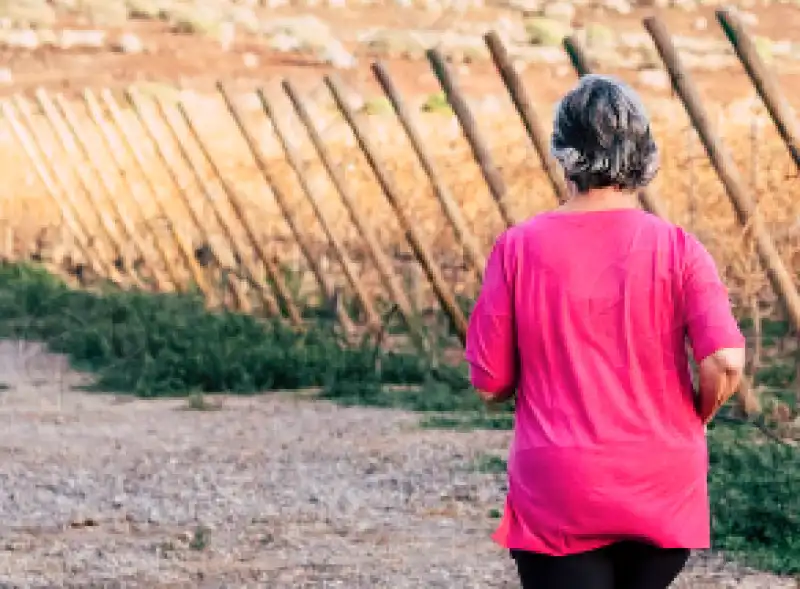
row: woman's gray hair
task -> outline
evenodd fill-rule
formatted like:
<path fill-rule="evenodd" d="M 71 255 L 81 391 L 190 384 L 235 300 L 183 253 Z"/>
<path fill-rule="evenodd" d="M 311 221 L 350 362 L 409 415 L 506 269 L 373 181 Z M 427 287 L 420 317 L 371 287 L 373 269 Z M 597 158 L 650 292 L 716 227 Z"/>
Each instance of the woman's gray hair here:
<path fill-rule="evenodd" d="M 581 78 L 580 83 L 561 100 L 556 109 L 551 146 L 551 152 L 563 167 L 566 178 L 575 184 L 580 193 L 596 188 L 613 187 L 630 190 L 645 186 L 652 181 L 659 169 L 658 149 L 651 135 L 650 122 L 643 105 L 636 93 L 621 81 L 608 76 L 588 75 Z"/>

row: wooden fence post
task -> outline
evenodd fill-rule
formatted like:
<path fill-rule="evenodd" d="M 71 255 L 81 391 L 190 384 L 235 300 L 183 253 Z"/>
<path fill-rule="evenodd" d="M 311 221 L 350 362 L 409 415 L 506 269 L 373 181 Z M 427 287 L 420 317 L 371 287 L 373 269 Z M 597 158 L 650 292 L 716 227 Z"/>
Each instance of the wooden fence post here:
<path fill-rule="evenodd" d="M 117 225 L 106 209 L 106 203 L 100 198 L 93 188 L 87 174 L 82 165 L 73 165 L 81 190 L 87 196 L 89 205 L 94 211 L 100 221 L 100 226 L 104 231 L 109 242 L 116 253 L 115 264 L 118 270 L 127 272 L 127 282 L 142 290 L 145 285 L 134 272 L 125 258 L 124 240 L 121 236 Z M 79 149 L 64 122 L 46 98 L 42 90 L 36 92 L 35 99 L 42 111 L 45 119 L 51 128 L 66 157 L 64 161 L 70 161 L 70 156 L 74 155 Z M 76 164 L 72 160 L 70 164 Z"/>
<path fill-rule="evenodd" d="M 187 150 L 178 130 L 177 122 L 169 113 L 163 102 L 155 97 L 152 102 L 161 121 L 178 150 L 180 156 L 194 178 L 206 200 L 209 204 L 227 239 L 233 255 L 238 258 L 246 273 L 248 281 L 258 293 L 268 312 L 274 315 L 281 315 L 276 301 L 261 283 L 257 272 L 249 257 L 245 255 L 247 250 L 239 241 L 232 226 L 221 212 L 199 167 Z M 179 186 L 179 182 L 175 182 L 195 224 L 200 227 L 204 240 L 212 250 L 212 241 L 194 202 Z M 151 136 L 156 137 L 155 116 L 152 121 L 147 116 L 145 107 L 139 94 L 130 88 L 127 93 L 127 97 L 148 128 Z M 211 162 L 212 172 L 217 172 L 216 167 L 205 146 L 200 140 L 187 114 L 179 103 L 178 111 L 186 124 L 192 138 L 206 161 Z M 241 310 L 251 312 L 252 306 L 246 292 L 242 288 L 240 284 L 234 280 L 228 284 Z M 234 212 L 248 233 L 247 220 L 240 217 L 241 211 L 234 206 Z M 161 157 L 167 165 L 168 159 L 165 149 L 158 148 Z M 174 164 L 169 164 L 172 169 L 173 180 L 177 180 Z M 219 253 L 213 253 L 221 266 Z M 227 197 L 227 186 L 221 181 Z"/>
<path fill-rule="evenodd" d="M 507 227 L 511 227 L 515 221 L 506 203 L 507 187 L 495 163 L 459 86 L 456 78 L 447 65 L 444 58 L 438 49 L 433 48 L 427 51 L 426 55 L 433 70 L 457 118 L 503 219 Z"/>
<path fill-rule="evenodd" d="M 47 104 L 55 116 L 60 112 L 68 130 L 77 141 L 77 147 L 90 168 L 97 177 L 105 193 L 106 200 L 111 203 L 111 207 L 124 231 L 124 236 L 133 246 L 147 266 L 154 280 L 157 290 L 163 292 L 169 290 L 167 283 L 169 282 L 159 270 L 151 250 L 143 246 L 143 240 L 138 235 L 128 212 L 123 210 L 115 192 L 113 185 L 106 174 L 104 169 L 96 163 L 91 151 L 91 147 L 84 137 L 85 132 L 71 107 L 62 97 L 56 96 L 54 103 L 43 91 L 40 91 L 39 99 L 41 104 Z"/>
<path fill-rule="evenodd" d="M 513 64 L 502 41 L 496 32 L 492 31 L 486 34 L 484 38 L 493 60 L 532 143 L 538 155 L 559 202 L 564 203 L 569 199 L 569 191 L 559 164 L 551 155 L 547 135 L 537 114 L 521 78 L 514 68 Z"/>
<path fill-rule="evenodd" d="M 379 62 L 372 64 L 373 73 L 390 101 L 429 180 L 446 216 L 454 230 L 457 239 L 462 247 L 466 259 L 479 280 L 482 280 L 486 257 L 466 223 L 459 206 L 448 189 L 443 182 L 431 156 L 404 101 L 385 66 Z"/>
<path fill-rule="evenodd" d="M 176 290 L 181 290 L 183 286 L 181 274 L 175 266 L 170 256 L 169 248 L 150 218 L 145 215 L 144 202 L 135 189 L 127 172 L 122 154 L 124 150 L 119 139 L 114 133 L 105 117 L 99 104 L 93 93 L 88 89 L 83 92 L 83 99 L 92 123 L 98 128 L 105 147 L 111 156 L 121 180 L 126 186 L 129 193 L 136 203 L 142 219 L 153 237 L 155 246 L 172 284 Z M 157 193 L 153 197 L 158 198 Z"/>
<path fill-rule="evenodd" d="M 645 27 L 653 39 L 671 78 L 673 86 L 680 97 L 705 147 L 707 153 L 731 201 L 739 222 L 743 229 L 751 232 L 760 261 L 776 293 L 787 312 L 795 331 L 800 331 L 800 297 L 793 277 L 784 264 L 771 237 L 766 229 L 753 197 L 748 191 L 729 153 L 714 130 L 702 105 L 700 97 L 687 72 L 680 62 L 674 45 L 664 24 L 653 17 L 645 19 Z"/>
<path fill-rule="evenodd" d="M 381 328 L 381 318 L 361 281 L 344 245 L 337 236 L 330 222 L 327 218 L 321 206 L 320 200 L 313 190 L 305 175 L 300 162 L 300 155 L 289 142 L 288 138 L 263 91 L 260 87 L 256 92 L 262 107 L 284 151 L 286 158 L 292 169 L 324 232 L 335 255 L 339 261 L 346 278 L 351 286 L 363 310 L 367 327 L 373 332 L 378 332 Z M 257 161 L 263 159 L 259 153 Z"/>
<path fill-rule="evenodd" d="M 764 63 L 759 55 L 755 45 L 745 30 L 741 20 L 728 9 L 718 9 L 716 13 L 717 18 L 724 31 L 774 122 L 779 133 L 783 139 L 796 165 L 800 170 L 800 127 L 790 106 L 780 88 L 774 75 Z"/>
<path fill-rule="evenodd" d="M 391 298 L 408 329 L 413 342 L 421 352 L 430 352 L 429 346 L 421 325 L 413 310 L 413 307 L 407 295 L 400 285 L 385 254 L 380 247 L 372 227 L 357 208 L 355 197 L 347 186 L 340 171 L 334 163 L 303 101 L 289 80 L 284 80 L 282 85 L 298 116 L 306 129 L 320 159 L 343 202 L 357 231 L 365 241 L 369 254 L 377 269 Z"/>
<path fill-rule="evenodd" d="M 90 233 L 79 216 L 77 207 L 61 181 L 52 178 L 59 173 L 51 171 L 52 166 L 44 163 L 48 160 L 32 127 L 28 132 L 20 122 L 14 109 L 7 101 L 1 101 L 0 108 L 14 135 L 22 147 L 23 151 L 31 162 L 37 175 L 43 184 L 46 192 L 58 209 L 66 226 L 74 238 L 87 266 L 93 270 L 99 277 L 107 277 L 119 284 L 113 263 L 105 259 L 102 255 L 96 256 L 89 238 Z"/>
<path fill-rule="evenodd" d="M 161 215 L 168 220 L 173 228 L 173 233 L 184 261 L 195 283 L 212 307 L 220 304 L 219 297 L 215 290 L 210 287 L 205 276 L 196 259 L 191 245 L 185 239 L 175 225 L 159 197 L 159 192 L 148 171 L 148 164 L 138 147 L 139 141 L 131 132 L 130 128 L 126 124 L 121 110 L 110 91 L 106 89 L 101 93 L 101 97 L 108 110 L 115 125 L 119 131 L 135 161 L 140 173 L 147 183 L 154 197 L 154 201 Z M 171 169 L 163 162 L 173 181 L 177 181 Z M 157 151 L 159 147 L 157 137 L 150 137 Z M 146 133 L 148 130 L 141 119 L 139 120 Z M 179 192 L 181 187 L 178 185 Z"/>
<path fill-rule="evenodd" d="M 566 36 L 563 41 L 563 46 L 572 65 L 579 77 L 591 74 L 592 70 L 589 60 L 582 46 L 574 36 Z"/>
<path fill-rule="evenodd" d="M 447 286 L 441 271 L 427 247 L 423 242 L 414 224 L 407 214 L 403 205 L 400 201 L 396 186 L 381 162 L 375 156 L 376 150 L 356 119 L 352 109 L 347 103 L 337 81 L 326 75 L 325 81 L 338 107 L 349 124 L 387 199 L 394 210 L 399 222 L 418 261 L 424 270 L 443 309 L 449 317 L 462 344 L 466 343 L 467 321 L 453 294 Z"/>
<path fill-rule="evenodd" d="M 302 326 L 303 321 L 302 314 L 295 300 L 280 268 L 269 254 L 247 215 L 238 195 L 223 177 L 207 146 L 199 134 L 190 115 L 183 104 L 178 103 L 178 111 L 200 150 L 220 184 L 251 246 L 265 269 L 267 278 L 278 299 L 260 283 L 255 283 L 266 305 L 272 310 L 279 300 L 283 303 L 290 322 L 296 327 Z M 188 153 L 180 142 L 175 124 L 171 122 L 163 104 L 159 104 L 161 115 L 167 122 L 186 159 L 190 162 Z M 215 206 L 220 223 L 227 229 L 228 239 L 236 245 L 233 229 Z M 257 280 L 256 269 L 250 265 L 244 256 L 239 255 L 248 270 L 251 280 Z M 202 180 L 197 169 L 198 181 Z M 210 191 L 205 193 L 211 199 Z"/>
<path fill-rule="evenodd" d="M 321 268 L 319 263 L 297 222 L 289 202 L 277 180 L 267 166 L 258 142 L 247 127 L 231 98 L 222 84 L 218 84 L 217 88 L 235 124 L 245 141 L 257 166 L 274 197 L 283 217 L 290 229 L 301 252 L 318 283 L 322 297 L 337 317 L 344 331 L 349 334 L 354 333 L 354 326 L 352 320 L 341 305 L 336 304 L 336 289 L 335 285 Z M 236 202 L 235 207 L 244 216 L 244 212 L 233 190 L 228 188 L 232 202 Z M 205 148 L 203 148 L 217 175 L 222 178 L 220 173 L 210 156 Z"/>

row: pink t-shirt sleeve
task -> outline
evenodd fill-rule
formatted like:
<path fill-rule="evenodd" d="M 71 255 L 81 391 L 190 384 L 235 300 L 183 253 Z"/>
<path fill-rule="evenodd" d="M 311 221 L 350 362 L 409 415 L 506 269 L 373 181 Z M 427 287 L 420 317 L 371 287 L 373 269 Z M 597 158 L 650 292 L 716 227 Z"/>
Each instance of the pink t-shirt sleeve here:
<path fill-rule="evenodd" d="M 699 363 L 714 352 L 724 348 L 736 348 L 745 346 L 745 340 L 733 315 L 727 289 L 721 279 L 713 258 L 702 244 L 693 236 L 686 234 L 683 270 L 683 288 L 684 318 L 695 361 Z"/>
<path fill-rule="evenodd" d="M 488 258 L 482 287 L 470 318 L 467 336 L 465 357 L 470 365 L 470 378 L 474 387 L 483 391 L 500 395 L 516 386 L 517 380 L 516 344 L 514 326 L 513 291 L 513 275 L 510 269 L 509 252 L 507 246 L 507 232 L 498 238 Z"/>

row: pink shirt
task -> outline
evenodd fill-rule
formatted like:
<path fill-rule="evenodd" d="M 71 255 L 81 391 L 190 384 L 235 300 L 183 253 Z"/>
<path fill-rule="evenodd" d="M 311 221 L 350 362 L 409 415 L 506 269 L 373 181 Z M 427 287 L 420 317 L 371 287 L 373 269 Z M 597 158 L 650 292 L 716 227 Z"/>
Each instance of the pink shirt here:
<path fill-rule="evenodd" d="M 492 538 L 504 547 L 560 556 L 595 549 L 620 539 L 639 539 L 662 547 L 709 548 L 710 520 L 707 487 L 708 459 L 704 428 L 694 406 L 686 341 L 687 335 L 697 362 L 720 348 L 744 346 L 744 340 L 733 317 L 727 293 L 711 256 L 693 235 L 641 210 L 620 209 L 580 213 L 557 211 L 541 214 L 503 233 L 489 256 L 482 290 L 470 319 L 466 353 L 474 387 L 496 394 L 517 388 L 515 427 L 508 465 L 509 490 L 502 522 Z"/>

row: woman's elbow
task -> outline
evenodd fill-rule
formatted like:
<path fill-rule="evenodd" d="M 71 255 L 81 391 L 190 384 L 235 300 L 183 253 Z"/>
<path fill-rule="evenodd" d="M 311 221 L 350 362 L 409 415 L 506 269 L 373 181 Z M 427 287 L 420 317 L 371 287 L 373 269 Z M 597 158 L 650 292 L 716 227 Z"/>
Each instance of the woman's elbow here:
<path fill-rule="evenodd" d="M 507 400 L 514 394 L 516 382 L 512 375 L 495 376 L 480 368 L 472 366 L 470 373 L 470 379 L 473 386 L 478 392 L 482 399 L 487 402 L 494 402 Z"/>

